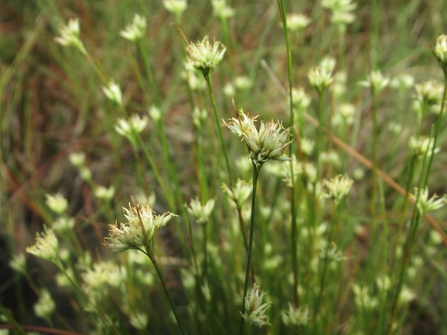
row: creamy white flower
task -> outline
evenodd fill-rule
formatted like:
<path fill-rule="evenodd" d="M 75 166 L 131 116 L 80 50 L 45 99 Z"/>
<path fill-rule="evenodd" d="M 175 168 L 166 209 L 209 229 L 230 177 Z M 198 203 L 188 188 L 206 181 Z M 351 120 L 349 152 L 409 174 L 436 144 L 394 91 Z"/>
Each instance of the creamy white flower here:
<path fill-rule="evenodd" d="M 435 193 L 430 199 L 429 197 L 429 193 L 428 188 L 425 188 L 425 189 L 421 191 L 416 188 L 415 189 L 415 193 L 409 195 L 410 199 L 416 200 L 417 198 L 417 202 L 416 204 L 420 214 L 423 215 L 428 212 L 436 210 L 444 206 L 445 202 L 444 198 L 437 199 L 438 197 Z M 419 192 L 420 193 L 418 198 L 417 196 Z"/>
<path fill-rule="evenodd" d="M 113 252 L 121 252 L 130 249 L 140 249 L 146 247 L 149 242 L 153 237 L 156 231 L 167 224 L 170 219 L 177 215 L 167 212 L 161 215 L 156 215 L 150 207 L 142 205 L 133 206 L 129 205 L 129 209 L 123 208 L 124 215 L 128 221 L 124 223 L 109 225 L 110 236 L 105 239 L 105 243 Z"/>
<path fill-rule="evenodd" d="M 289 133 L 288 129 L 285 129 L 279 121 L 275 123 L 271 121 L 267 124 L 261 121 L 259 131 L 255 126 L 256 117 L 251 117 L 245 114 L 242 109 L 241 109 L 237 118 L 231 118 L 228 124 L 224 122 L 224 125 L 228 127 L 230 131 L 243 138 L 245 141 L 249 150 L 251 161 L 257 166 L 262 164 L 269 160 L 278 160 L 282 161 L 289 160 L 289 157 L 283 155 L 286 147 L 291 143 L 289 140 Z"/>
<path fill-rule="evenodd" d="M 56 42 L 64 46 L 68 46 L 72 45 L 79 49 L 83 54 L 87 54 L 86 50 L 80 38 L 80 27 L 78 19 L 70 19 L 67 25 L 60 28 L 60 32 L 61 36 L 54 38 Z"/>
<path fill-rule="evenodd" d="M 287 17 L 287 28 L 292 32 L 298 32 L 302 30 L 308 26 L 311 22 L 311 20 L 306 16 L 300 13 L 296 14 L 288 14 Z"/>
<path fill-rule="evenodd" d="M 368 76 L 366 81 L 363 81 L 359 82 L 359 85 L 372 88 L 374 91 L 379 92 L 385 88 L 389 83 L 390 79 L 386 77 L 378 70 L 374 71 L 372 71 Z"/>
<path fill-rule="evenodd" d="M 54 312 L 55 308 L 55 303 L 50 294 L 48 290 L 44 289 L 42 289 L 40 293 L 40 296 L 38 301 L 34 306 L 34 310 L 37 316 L 41 317 L 42 318 L 50 318 Z"/>
<path fill-rule="evenodd" d="M 437 38 L 436 45 L 434 51 L 435 56 L 438 60 L 440 62 L 446 64 L 447 62 L 447 35 L 443 34 Z"/>
<path fill-rule="evenodd" d="M 189 43 L 186 49 L 187 55 L 187 60 L 186 65 L 197 69 L 201 71 L 206 76 L 211 72 L 223 58 L 226 48 L 219 42 L 210 43 L 208 36 L 205 36 L 202 41 L 198 41 L 197 43 Z"/>
<path fill-rule="evenodd" d="M 108 83 L 108 86 L 103 86 L 103 91 L 107 98 L 121 106 L 122 106 L 122 94 L 119 86 L 112 80 Z"/>
<path fill-rule="evenodd" d="M 289 310 L 287 311 L 283 311 L 282 314 L 282 319 L 285 325 L 297 327 L 306 325 L 308 323 L 309 317 L 309 311 L 308 307 L 304 306 L 302 306 L 298 308 L 293 307 L 289 302 Z"/>
<path fill-rule="evenodd" d="M 353 180 L 344 175 L 345 176 L 339 175 L 331 179 L 323 181 L 327 189 L 327 192 L 323 194 L 323 197 L 332 199 L 337 202 L 340 202 L 343 197 L 348 194 L 353 184 Z"/>
<path fill-rule="evenodd" d="M 46 203 L 49 208 L 55 213 L 60 214 L 64 214 L 67 209 L 68 205 L 68 201 L 60 194 L 57 194 L 53 195 L 47 194 L 46 197 Z"/>
<path fill-rule="evenodd" d="M 191 200 L 189 205 L 187 209 L 190 215 L 199 223 L 204 223 L 208 221 L 215 204 L 215 200 L 213 199 L 208 200 L 205 205 L 202 205 L 199 199 L 197 198 Z"/>
<path fill-rule="evenodd" d="M 57 259 L 59 250 L 59 244 L 57 239 L 52 229 L 48 229 L 47 227 L 44 227 L 44 233 L 41 234 L 39 233 L 36 234 L 36 241 L 35 245 L 26 248 L 26 251 L 36 256 L 50 261 L 54 261 Z"/>
<path fill-rule="evenodd" d="M 136 13 L 131 24 L 127 25 L 125 29 L 120 32 L 120 34 L 122 37 L 131 41 L 136 41 L 143 38 L 145 36 L 146 32 L 146 18 Z"/>
<path fill-rule="evenodd" d="M 264 325 L 269 325 L 269 319 L 267 315 L 265 315 L 266 310 L 270 307 L 272 303 L 270 302 L 263 303 L 265 292 L 261 291 L 258 285 L 254 284 L 253 289 L 249 293 L 244 299 L 244 306 L 245 310 L 244 314 L 241 313 L 242 317 L 250 324 L 261 327 Z"/>

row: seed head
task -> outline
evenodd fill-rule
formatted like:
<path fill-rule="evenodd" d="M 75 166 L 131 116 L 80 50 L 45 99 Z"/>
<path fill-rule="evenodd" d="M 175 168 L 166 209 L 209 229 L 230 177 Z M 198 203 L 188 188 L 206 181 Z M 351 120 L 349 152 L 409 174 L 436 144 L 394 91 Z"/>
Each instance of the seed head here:
<path fill-rule="evenodd" d="M 306 306 L 302 306 L 298 308 L 293 307 L 289 302 L 289 310 L 287 311 L 283 311 L 282 315 L 282 319 L 285 325 L 297 327 L 306 325 L 308 323 L 309 315 L 309 310 Z"/>
<path fill-rule="evenodd" d="M 321 92 L 333 82 L 333 79 L 331 71 L 328 71 L 328 69 L 322 66 L 312 67 L 308 74 L 308 78 L 311 85 L 313 87 L 321 94 Z"/>
<path fill-rule="evenodd" d="M 56 42 L 64 46 L 68 46 L 73 45 L 84 54 L 88 54 L 80 38 L 80 28 L 78 19 L 70 19 L 67 25 L 60 28 L 60 32 L 61 36 L 54 38 Z"/>
<path fill-rule="evenodd" d="M 373 91 L 378 93 L 382 90 L 389 84 L 390 80 L 390 79 L 384 76 L 381 72 L 382 71 L 376 70 L 378 71 L 372 71 L 368 76 L 366 81 L 363 81 L 359 82 L 359 85 L 372 88 Z"/>
<path fill-rule="evenodd" d="M 210 43 L 208 36 L 205 36 L 202 41 L 198 41 L 197 43 L 189 43 L 186 49 L 187 55 L 187 60 L 186 65 L 200 70 L 206 78 L 210 72 L 212 72 L 215 67 L 223 58 L 226 48 L 219 42 Z"/>
<path fill-rule="evenodd" d="M 122 94 L 119 86 L 112 80 L 108 83 L 108 86 L 103 86 L 103 91 L 107 98 L 112 101 L 116 103 L 120 106 L 122 106 Z"/>
<path fill-rule="evenodd" d="M 428 212 L 436 210 L 444 206 L 445 202 L 445 198 L 436 199 L 439 197 L 435 194 L 429 199 L 429 195 L 428 188 L 426 188 L 422 191 L 417 188 L 415 188 L 415 193 L 408 196 L 412 199 L 415 200 L 417 199 L 417 207 L 420 214 L 423 215 Z M 419 191 L 419 197 L 417 197 Z"/>
<path fill-rule="evenodd" d="M 59 250 L 59 246 L 58 241 L 52 229 L 48 229 L 45 225 L 43 234 L 37 233 L 36 236 L 36 241 L 35 245 L 26 248 L 26 251 L 36 256 L 53 262 L 57 259 Z"/>
<path fill-rule="evenodd" d="M 282 161 L 289 160 L 289 157 L 283 155 L 285 148 L 292 142 L 288 141 L 289 133 L 288 129 L 285 129 L 279 121 L 275 122 L 271 121 L 267 124 L 261 121 L 261 125 L 259 131 L 255 126 L 256 117 L 251 117 L 245 114 L 242 109 L 241 109 L 237 118 L 231 118 L 228 124 L 224 122 L 224 125 L 228 127 L 230 131 L 236 134 L 246 142 L 252 162 L 257 166 L 261 165 L 269 160 L 277 160 Z"/>
<path fill-rule="evenodd" d="M 124 223 L 109 225 L 110 236 L 105 239 L 104 243 L 114 252 L 121 252 L 130 249 L 140 249 L 145 247 L 152 239 L 156 231 L 167 224 L 170 219 L 176 215 L 167 211 L 161 215 L 156 215 L 149 206 L 139 205 L 133 207 L 129 203 L 129 209 L 123 208 L 124 215 L 128 221 Z"/>
<path fill-rule="evenodd" d="M 444 65 L 447 64 L 447 35 L 443 34 L 437 38 L 436 45 L 434 50 L 434 54 L 438 61 Z"/>
<path fill-rule="evenodd" d="M 288 14 L 287 17 L 287 28 L 292 32 L 299 32 L 306 28 L 311 22 L 311 20 L 306 16 L 300 13 L 296 14 Z"/>
<path fill-rule="evenodd" d="M 47 194 L 46 197 L 46 203 L 51 210 L 55 213 L 60 214 L 64 214 L 67 209 L 68 205 L 68 201 L 60 194 L 57 194 L 53 195 Z"/>
<path fill-rule="evenodd" d="M 258 285 L 254 284 L 253 288 L 250 292 L 245 298 L 244 306 L 245 310 L 244 314 L 241 313 L 242 316 L 250 325 L 253 324 L 256 326 L 262 327 L 264 325 L 269 325 L 269 319 L 267 315 L 265 315 L 266 310 L 270 307 L 272 303 L 270 302 L 263 303 L 265 292 L 261 291 Z"/>
<path fill-rule="evenodd" d="M 187 6 L 187 1 L 185 0 L 164 0 L 163 3 L 164 7 L 176 17 L 176 21 L 179 22 L 184 11 L 186 10 Z"/>
<path fill-rule="evenodd" d="M 127 25 L 124 30 L 120 31 L 120 35 L 124 38 L 131 41 L 136 41 L 141 39 L 145 36 L 147 23 L 146 22 L 146 18 L 137 14 L 136 13 L 131 24 Z"/>
<path fill-rule="evenodd" d="M 147 117 L 145 115 L 142 119 L 138 114 L 133 114 L 128 120 L 120 118 L 115 126 L 115 130 L 121 135 L 129 139 L 133 144 L 136 140 L 134 135 L 141 133 L 147 125 L 148 121 Z"/>
<path fill-rule="evenodd" d="M 323 182 L 327 189 L 327 193 L 323 193 L 323 197 L 333 199 L 337 204 L 341 201 L 344 196 L 348 194 L 353 184 L 353 180 L 349 178 L 345 175 L 339 175 L 329 180 L 324 180 Z"/>
<path fill-rule="evenodd" d="M 198 198 L 190 200 L 190 204 L 187 209 L 190 215 L 199 223 L 204 223 L 208 221 L 212 211 L 214 207 L 215 202 L 214 198 L 210 200 L 204 205 L 203 206 Z"/>

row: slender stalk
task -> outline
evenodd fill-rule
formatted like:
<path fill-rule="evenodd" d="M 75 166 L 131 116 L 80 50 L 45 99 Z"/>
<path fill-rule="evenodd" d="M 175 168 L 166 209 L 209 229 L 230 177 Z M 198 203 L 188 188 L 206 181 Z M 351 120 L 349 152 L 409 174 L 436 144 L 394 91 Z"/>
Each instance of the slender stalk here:
<path fill-rule="evenodd" d="M 219 119 L 217 112 L 216 104 L 214 96 L 212 82 L 211 73 L 207 74 L 203 73 L 207 83 L 209 94 L 212 104 L 213 108 L 213 112 L 217 129 L 218 129 L 219 137 L 221 144 L 222 150 L 224 154 L 229 181 L 229 188 L 233 194 L 233 198 L 235 199 L 233 191 L 233 187 L 234 185 L 232 172 L 226 148 L 225 142 L 223 136 Z M 236 200 L 235 203 L 237 209 L 240 226 L 243 234 L 244 241 L 244 245 L 247 246 L 247 242 L 245 230 L 245 224 L 242 215 L 242 211 L 239 203 Z"/>
<path fill-rule="evenodd" d="M 168 290 L 162 273 L 159 267 L 156 259 L 155 256 L 152 251 L 150 246 L 149 245 L 145 247 L 146 251 L 140 250 L 144 253 L 149 257 L 155 268 L 158 276 L 162 284 L 163 288 L 164 291 L 168 299 L 170 305 L 173 312 L 179 328 L 181 334 L 184 335 L 186 334 L 180 319 L 178 315 L 175 307 Z"/>
<path fill-rule="evenodd" d="M 316 300 L 314 308 L 313 322 L 315 326 L 315 324 L 319 310 L 321 299 L 323 294 L 326 277 L 327 268 L 328 262 L 328 255 L 331 244 L 335 224 L 331 224 L 327 241 L 327 244 L 325 252 L 324 259 L 322 274 L 320 280 L 320 290 Z M 338 220 L 338 203 L 334 203 L 334 219 L 336 223 Z"/>
<path fill-rule="evenodd" d="M 291 243 L 292 255 L 291 259 L 292 263 L 293 281 L 293 299 L 295 306 L 299 306 L 299 296 L 298 292 L 299 280 L 298 276 L 299 272 L 298 266 L 297 243 L 298 237 L 297 220 L 296 197 L 296 187 L 294 179 L 293 163 L 291 159 L 290 163 L 291 175 L 291 216 L 292 224 Z M 285 38 L 287 55 L 288 73 L 290 116 L 289 125 L 293 130 L 295 125 L 293 106 L 292 85 L 292 60 L 286 12 L 284 0 L 280 0 L 278 3 L 281 16 L 283 23 L 283 29 Z M 288 151 L 290 157 L 294 151 L 293 146 L 294 142 L 290 143 Z M 289 141 L 292 141 L 292 132 L 290 132 Z"/>
<path fill-rule="evenodd" d="M 249 238 L 249 242 L 246 266 L 244 288 L 244 292 L 242 298 L 242 314 L 246 313 L 245 312 L 245 305 L 244 301 L 247 294 L 251 265 L 251 260 L 253 244 L 254 220 L 255 214 L 256 196 L 257 186 L 257 182 L 260 170 L 262 165 L 257 166 L 253 163 L 253 180 L 252 201 L 251 216 Z M 240 335 L 242 335 L 244 326 L 244 319 L 245 318 L 241 317 L 240 331 Z"/>
<path fill-rule="evenodd" d="M 377 157 L 378 133 L 378 123 L 377 119 L 378 109 L 378 93 L 376 89 L 372 86 L 373 102 L 373 123 L 372 146 L 372 160 L 373 168 L 372 166 L 371 188 L 372 188 L 371 193 L 371 201 L 370 205 L 371 215 L 372 220 L 375 220 L 376 215 L 377 179 L 377 170 L 378 166 Z"/>
<path fill-rule="evenodd" d="M 212 103 L 214 118 L 215 118 L 216 126 L 218 130 L 219 137 L 224 155 L 226 164 L 226 166 L 229 178 L 230 189 L 232 190 L 233 188 L 233 179 L 231 169 L 225 143 L 223 136 L 219 119 L 217 112 L 217 109 L 213 91 L 212 81 L 211 74 L 204 75 L 205 78 L 207 83 L 209 95 Z"/>

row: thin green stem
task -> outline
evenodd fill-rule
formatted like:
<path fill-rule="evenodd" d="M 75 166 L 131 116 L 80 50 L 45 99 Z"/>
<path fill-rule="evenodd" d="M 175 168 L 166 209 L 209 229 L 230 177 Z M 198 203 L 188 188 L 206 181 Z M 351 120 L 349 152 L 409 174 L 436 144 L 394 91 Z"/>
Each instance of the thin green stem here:
<path fill-rule="evenodd" d="M 372 146 L 372 162 L 373 168 L 372 166 L 371 189 L 371 201 L 370 206 L 371 216 L 372 220 L 375 220 L 376 216 L 377 179 L 377 170 L 378 166 L 377 157 L 378 135 L 378 122 L 377 118 L 378 110 L 378 93 L 376 89 L 372 88 L 373 100 L 373 123 Z"/>
<path fill-rule="evenodd" d="M 327 268 L 328 264 L 328 258 L 329 250 L 331 246 L 332 238 L 334 230 L 334 225 L 336 224 L 331 224 L 330 226 L 324 258 L 323 268 L 320 280 L 320 288 L 314 308 L 313 322 L 315 327 L 315 324 L 319 310 L 320 304 L 324 289 L 326 277 Z M 334 219 L 336 223 L 338 220 L 338 208 L 339 204 L 335 202 L 334 207 Z"/>
<path fill-rule="evenodd" d="M 298 236 L 297 221 L 296 196 L 296 187 L 294 179 L 293 163 L 291 159 L 290 163 L 291 177 L 291 210 L 292 230 L 291 243 L 292 255 L 291 259 L 292 263 L 293 279 L 293 299 L 295 306 L 299 306 L 299 296 L 298 292 L 299 280 L 298 274 L 299 274 L 298 264 L 297 245 Z M 286 12 L 284 0 L 280 0 L 278 3 L 281 16 L 283 23 L 283 29 L 285 38 L 286 46 L 288 70 L 289 100 L 290 112 L 289 127 L 294 128 L 295 124 L 293 107 L 292 82 L 292 59 L 289 35 L 288 29 Z M 290 157 L 294 151 L 294 145 L 292 132 L 290 132 L 289 139 L 291 142 L 288 151 Z"/>
<path fill-rule="evenodd" d="M 251 216 L 249 238 L 249 242 L 246 266 L 244 288 L 244 292 L 242 298 L 242 314 L 246 313 L 245 312 L 245 305 L 244 301 L 247 294 L 251 265 L 251 260 L 253 244 L 254 221 L 255 215 L 256 196 L 257 186 L 257 182 L 260 170 L 263 165 L 256 166 L 253 162 L 253 170 L 252 201 Z M 245 318 L 241 317 L 240 331 L 240 335 L 242 335 L 244 326 L 244 319 Z"/>
<path fill-rule="evenodd" d="M 168 300 L 176 320 L 181 334 L 184 335 L 186 334 L 180 319 L 178 315 L 174 304 L 172 300 L 168 290 L 162 273 L 159 267 L 156 259 L 155 256 L 152 251 L 150 245 L 145 246 L 146 251 L 139 249 L 148 256 L 153 264 L 156 270 L 158 276 L 162 284 L 163 288 Z"/>
<path fill-rule="evenodd" d="M 217 109 L 213 91 L 212 80 L 210 72 L 209 74 L 205 75 L 204 76 L 206 80 L 208 88 L 210 98 L 212 103 L 214 118 L 215 118 L 216 126 L 218 130 L 219 137 L 221 144 L 222 150 L 224 154 L 226 165 L 227 170 L 229 178 L 229 184 L 231 191 L 233 188 L 233 178 L 225 143 L 223 136 L 219 119 L 217 112 Z"/>

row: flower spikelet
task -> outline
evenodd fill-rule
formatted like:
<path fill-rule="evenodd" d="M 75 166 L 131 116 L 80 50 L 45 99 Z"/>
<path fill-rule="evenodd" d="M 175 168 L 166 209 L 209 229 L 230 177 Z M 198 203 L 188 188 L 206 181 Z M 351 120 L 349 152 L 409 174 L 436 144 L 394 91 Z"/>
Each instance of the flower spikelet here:
<path fill-rule="evenodd" d="M 129 209 L 123 208 L 124 215 L 128 221 L 124 223 L 109 225 L 109 237 L 105 238 L 105 245 L 115 252 L 121 252 L 130 249 L 137 249 L 144 248 L 152 239 L 156 231 L 167 224 L 170 219 L 176 215 L 170 212 L 166 212 L 160 215 L 156 215 L 150 207 L 146 205 L 141 205 L 131 206 L 129 203 Z"/>
<path fill-rule="evenodd" d="M 198 41 L 197 43 L 189 43 L 186 49 L 187 55 L 187 60 L 186 65 L 197 69 L 201 71 L 206 78 L 208 75 L 223 58 L 226 48 L 219 42 L 210 43 L 208 36 L 205 36 L 202 41 Z"/>
<path fill-rule="evenodd" d="M 266 124 L 262 121 L 259 130 L 256 128 L 255 123 L 257 117 L 251 117 L 245 114 L 242 109 L 241 109 L 237 118 L 231 118 L 228 124 L 224 122 L 224 125 L 228 127 L 230 131 L 241 137 L 246 143 L 249 150 L 251 161 L 257 166 L 261 165 L 270 159 L 275 160 L 284 161 L 289 159 L 288 157 L 283 155 L 285 148 L 292 142 L 288 141 L 289 135 L 288 129 L 285 129 L 279 121 L 275 122 L 273 120 Z"/>
<path fill-rule="evenodd" d="M 444 206 L 445 202 L 445 198 L 436 199 L 439 197 L 435 194 L 430 198 L 429 197 L 429 193 L 428 188 L 421 190 L 417 189 L 419 188 L 415 188 L 415 192 L 414 194 L 410 194 L 409 197 L 414 200 L 417 200 L 417 208 L 421 215 L 423 215 L 428 212 L 436 210 Z M 419 192 L 419 197 L 418 195 Z"/>
<path fill-rule="evenodd" d="M 146 22 L 146 18 L 137 14 L 136 13 L 131 24 L 127 25 L 124 30 L 120 31 L 120 34 L 122 37 L 131 41 L 136 41 L 141 39 L 145 36 L 147 23 Z"/>
<path fill-rule="evenodd" d="M 254 284 L 253 288 L 247 296 L 245 297 L 244 304 L 245 313 L 243 315 L 241 312 L 242 317 L 250 324 L 261 327 L 264 325 L 269 325 L 269 319 L 267 315 L 265 315 L 266 310 L 270 307 L 272 303 L 270 302 L 263 303 L 265 292 L 261 291 L 258 285 Z"/>
<path fill-rule="evenodd" d="M 437 38 L 436 45 L 434 50 L 434 54 L 438 61 L 443 64 L 447 64 L 447 35 L 443 34 Z"/>
<path fill-rule="evenodd" d="M 335 177 L 330 180 L 324 180 L 324 183 L 327 189 L 327 193 L 323 195 L 325 198 L 329 198 L 333 199 L 337 203 L 339 203 L 343 197 L 349 193 L 351 188 L 353 184 L 353 180 L 345 176 L 340 175 Z"/>
<path fill-rule="evenodd" d="M 26 251 L 38 257 L 51 261 L 55 261 L 58 256 L 59 246 L 58 241 L 54 233 L 53 229 L 49 229 L 46 227 L 44 227 L 44 234 L 37 233 L 36 237 L 36 241 L 35 245 L 26 248 Z"/>
<path fill-rule="evenodd" d="M 60 32 L 61 37 L 56 37 L 55 40 L 58 43 L 64 46 L 68 46 L 73 45 L 85 55 L 87 52 L 80 38 L 80 27 L 78 19 L 70 19 L 67 25 L 61 27 Z"/>

